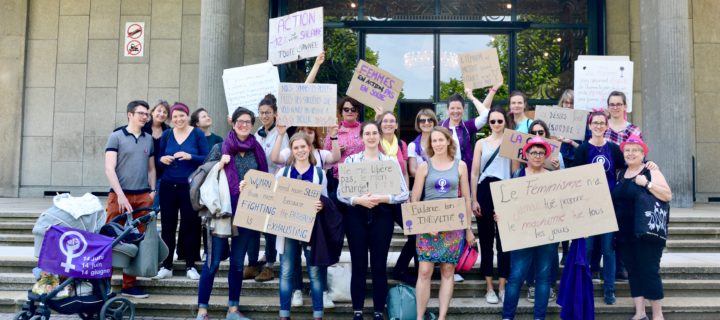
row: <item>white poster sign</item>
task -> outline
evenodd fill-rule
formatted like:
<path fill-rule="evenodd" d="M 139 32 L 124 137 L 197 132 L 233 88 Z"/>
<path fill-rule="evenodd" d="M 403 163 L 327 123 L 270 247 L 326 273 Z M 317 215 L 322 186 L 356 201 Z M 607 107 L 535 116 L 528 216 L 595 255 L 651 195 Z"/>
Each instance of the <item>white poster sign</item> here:
<path fill-rule="evenodd" d="M 622 60 L 618 59 L 596 58 L 590 56 L 586 56 L 575 61 L 574 70 L 574 108 L 584 110 L 591 110 L 594 108 L 607 108 L 607 98 L 612 91 L 619 91 L 625 93 L 627 100 L 627 112 L 632 112 L 633 80 L 633 62 L 628 59 Z"/>
<path fill-rule="evenodd" d="M 222 76 L 228 111 L 228 115 L 231 115 L 237 107 L 244 107 L 252 111 L 258 116 L 258 104 L 269 92 L 277 97 L 280 82 L 277 68 L 268 62 L 257 64 L 229 69 L 225 69 Z"/>
<path fill-rule="evenodd" d="M 324 23 L 323 8 L 320 7 L 311 9 L 300 11 L 281 17 L 270 19 L 269 24 L 269 37 L 268 52 L 270 61 L 276 65 L 317 56 L 323 51 L 323 27 Z"/>

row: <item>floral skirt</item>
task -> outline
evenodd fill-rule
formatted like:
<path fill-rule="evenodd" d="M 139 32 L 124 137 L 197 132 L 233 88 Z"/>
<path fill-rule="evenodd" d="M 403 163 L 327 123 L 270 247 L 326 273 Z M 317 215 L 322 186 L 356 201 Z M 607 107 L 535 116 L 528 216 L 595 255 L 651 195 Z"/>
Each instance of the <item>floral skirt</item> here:
<path fill-rule="evenodd" d="M 419 261 L 423 261 L 437 263 L 444 263 L 457 264 L 462 250 L 465 234 L 465 230 L 456 230 L 452 231 L 446 231 L 435 234 L 427 233 L 417 235 L 417 253 Z"/>

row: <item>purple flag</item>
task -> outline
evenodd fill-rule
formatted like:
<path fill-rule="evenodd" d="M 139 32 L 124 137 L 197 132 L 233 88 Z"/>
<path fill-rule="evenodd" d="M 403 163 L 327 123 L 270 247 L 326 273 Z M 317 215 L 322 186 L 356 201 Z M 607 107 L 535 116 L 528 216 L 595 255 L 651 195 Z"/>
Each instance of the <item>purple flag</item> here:
<path fill-rule="evenodd" d="M 72 228 L 52 226 L 46 231 L 39 256 L 38 267 L 45 271 L 63 276 L 88 279 L 93 278 L 106 278 L 112 275 L 112 246 L 113 238 Z"/>

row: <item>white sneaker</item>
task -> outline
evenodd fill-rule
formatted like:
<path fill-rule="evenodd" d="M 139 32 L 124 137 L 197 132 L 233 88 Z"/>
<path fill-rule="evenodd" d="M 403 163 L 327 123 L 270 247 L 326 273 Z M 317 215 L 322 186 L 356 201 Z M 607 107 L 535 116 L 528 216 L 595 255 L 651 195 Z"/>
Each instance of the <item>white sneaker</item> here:
<path fill-rule="evenodd" d="M 186 271 L 186 277 L 192 280 L 198 280 L 200 279 L 200 275 L 194 267 L 192 267 Z"/>
<path fill-rule="evenodd" d="M 151 279 L 156 280 L 170 278 L 172 277 L 172 270 L 167 269 L 163 267 L 159 270 L 159 271 L 157 275 Z"/>
<path fill-rule="evenodd" d="M 303 305 L 303 298 L 302 291 L 300 290 L 295 290 L 293 293 L 291 302 L 291 306 L 294 307 L 299 307 Z"/>
<path fill-rule="evenodd" d="M 324 309 L 328 309 L 335 308 L 335 305 L 332 299 L 330 298 L 329 293 L 328 291 L 324 291 L 323 294 L 323 307 Z"/>
<path fill-rule="evenodd" d="M 493 291 L 488 291 L 485 296 L 485 299 L 487 303 L 491 304 L 495 304 L 499 303 L 499 299 L 495 292 Z"/>
<path fill-rule="evenodd" d="M 500 300 L 504 302 L 505 294 L 505 290 L 499 290 L 498 297 Z"/>
<path fill-rule="evenodd" d="M 464 280 L 464 278 L 460 275 L 456 273 L 455 275 L 454 273 L 454 282 L 463 282 Z"/>
<path fill-rule="evenodd" d="M 549 301 L 554 301 L 556 299 L 556 295 L 553 289 L 551 288 L 550 287 L 549 297 Z"/>

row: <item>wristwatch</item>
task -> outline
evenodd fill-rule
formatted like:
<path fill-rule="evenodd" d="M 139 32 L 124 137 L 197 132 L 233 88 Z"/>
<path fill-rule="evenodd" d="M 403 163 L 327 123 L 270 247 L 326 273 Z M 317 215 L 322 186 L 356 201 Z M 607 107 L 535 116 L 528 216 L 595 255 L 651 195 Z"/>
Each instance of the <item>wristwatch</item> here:
<path fill-rule="evenodd" d="M 648 190 L 651 190 L 652 186 L 652 182 L 650 181 L 646 184 L 645 188 Z"/>

